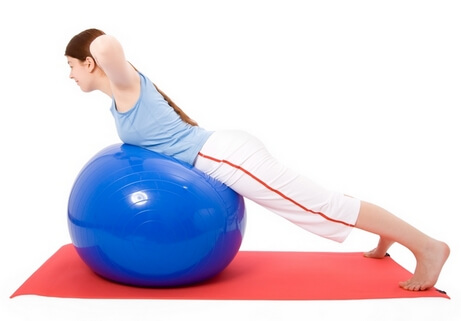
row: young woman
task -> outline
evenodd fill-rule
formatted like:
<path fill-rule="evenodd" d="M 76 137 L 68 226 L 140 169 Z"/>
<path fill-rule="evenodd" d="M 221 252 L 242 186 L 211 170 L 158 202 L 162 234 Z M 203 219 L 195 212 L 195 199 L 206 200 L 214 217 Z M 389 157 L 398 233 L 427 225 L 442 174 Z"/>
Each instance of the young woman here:
<path fill-rule="evenodd" d="M 424 290 L 434 286 L 450 251 L 446 244 L 430 237 L 378 206 L 338 193 L 326 190 L 280 164 L 267 151 L 261 142 L 245 132 L 228 130 L 211 132 L 201 128 L 180 109 L 143 74 L 135 69 L 126 59 L 121 44 L 114 38 L 97 29 L 88 29 L 73 37 L 67 46 L 65 53 L 71 70 L 70 76 L 84 92 L 98 90 L 108 95 L 112 100 L 111 111 L 114 117 L 118 133 L 122 141 L 174 157 L 192 165 L 227 185 L 244 197 L 250 199 L 307 230 L 323 237 L 342 242 L 354 227 L 379 235 L 380 239 L 377 248 L 363 255 L 370 258 L 383 258 L 391 245 L 397 242 L 408 248 L 415 256 L 417 263 L 414 275 L 410 279 L 399 283 L 402 288 L 415 291 Z"/>

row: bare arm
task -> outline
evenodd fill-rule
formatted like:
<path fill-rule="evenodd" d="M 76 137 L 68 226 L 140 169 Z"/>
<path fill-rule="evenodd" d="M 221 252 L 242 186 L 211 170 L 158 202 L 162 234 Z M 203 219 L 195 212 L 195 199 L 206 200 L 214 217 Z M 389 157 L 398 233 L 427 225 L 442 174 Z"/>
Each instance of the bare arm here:
<path fill-rule="evenodd" d="M 122 109 L 119 111 L 125 111 L 132 107 L 134 103 L 138 98 L 140 89 L 139 76 L 137 72 L 126 59 L 122 46 L 117 39 L 109 35 L 102 35 L 97 38 L 91 43 L 90 48 L 91 53 L 93 56 L 97 65 L 102 69 L 109 79 L 113 95 L 116 100 L 118 109 Z"/>

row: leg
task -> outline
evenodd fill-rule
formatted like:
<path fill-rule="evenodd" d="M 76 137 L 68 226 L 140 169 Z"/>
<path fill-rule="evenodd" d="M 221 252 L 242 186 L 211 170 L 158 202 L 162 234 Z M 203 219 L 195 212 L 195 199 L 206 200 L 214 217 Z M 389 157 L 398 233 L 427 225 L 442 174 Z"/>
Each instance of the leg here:
<path fill-rule="evenodd" d="M 402 220 L 385 210 L 373 204 L 362 202 L 361 208 L 359 214 L 356 224 L 357 228 L 379 235 L 381 237 L 377 248 L 363 255 L 374 258 L 382 258 L 394 241 L 399 243 L 408 248 L 415 256 L 417 263 L 413 277 L 406 281 L 400 283 L 400 286 L 405 289 L 414 291 L 425 290 L 435 285 L 442 268 L 449 255 L 449 247 L 444 243 L 434 239 L 428 236 Z"/>
<path fill-rule="evenodd" d="M 288 168 L 273 158 L 260 141 L 247 133 L 236 131 L 217 131 L 209 139 L 200 152 L 195 163 L 195 167 L 228 186 L 244 197 L 279 215 L 302 228 L 320 236 L 339 242 L 343 241 L 352 230 L 357 219 L 360 207 L 360 200 L 345 196 L 344 194 L 331 191 L 325 189 L 303 176 Z"/>
<path fill-rule="evenodd" d="M 272 158 L 261 143 L 245 133 L 233 132 L 215 132 L 203 147 L 195 164 L 198 169 L 229 186 L 242 195 L 269 209 L 301 227 L 318 235 L 340 242 L 346 238 L 351 228 L 356 227 L 380 235 L 381 238 L 377 248 L 364 254 L 368 257 L 378 258 L 383 257 L 393 242 L 398 242 L 411 250 L 417 259 L 417 265 L 413 278 L 399 285 L 408 290 L 422 290 L 432 287 L 436 282 L 443 265 L 450 253 L 447 245 L 429 237 L 385 210 L 374 205 L 326 191 L 309 180 L 289 170 Z"/>

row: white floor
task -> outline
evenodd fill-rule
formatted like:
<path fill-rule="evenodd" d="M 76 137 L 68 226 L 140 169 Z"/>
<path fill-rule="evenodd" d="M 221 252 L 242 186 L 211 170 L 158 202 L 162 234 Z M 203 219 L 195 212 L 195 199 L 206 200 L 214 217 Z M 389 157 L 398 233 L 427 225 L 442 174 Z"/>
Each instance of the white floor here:
<path fill-rule="evenodd" d="M 460 237 L 458 224 L 461 174 L 460 165 L 461 47 L 459 39 L 461 9 L 457 1 L 424 2 L 420 1 L 277 1 L 237 0 L 226 2 L 206 0 L 149 1 L 149 9 L 144 8 L 147 1 L 80 1 L 75 3 L 25 0 L 1 5 L 0 22 L 2 75 L 0 79 L 2 103 L 0 131 L 0 212 L 2 216 L 0 227 L 0 320 L 111 320 L 307 320 L 335 320 L 342 318 L 361 320 L 461 320 Z M 128 59 L 148 75 L 188 113 L 207 129 L 236 128 L 247 130 L 260 137 L 279 159 L 325 186 L 381 205 L 427 233 L 450 244 L 453 251 L 436 286 L 451 295 L 451 300 L 434 298 L 386 300 L 332 301 L 187 301 L 155 300 L 81 300 L 49 298 L 33 296 L 9 297 L 34 271 L 62 245 L 69 243 L 66 218 L 67 200 L 73 181 L 83 164 L 100 149 L 118 141 L 109 109 L 110 100 L 97 93 L 83 94 L 68 76 L 69 71 L 63 52 L 70 37 L 88 27 L 98 27 L 118 37 L 124 45 Z M 357 230 L 341 245 L 310 234 L 248 202 L 248 225 L 242 250 L 363 251 L 374 248 L 377 238 Z M 410 252 L 396 244 L 389 252 L 395 260 L 412 272 L 415 263 Z"/>

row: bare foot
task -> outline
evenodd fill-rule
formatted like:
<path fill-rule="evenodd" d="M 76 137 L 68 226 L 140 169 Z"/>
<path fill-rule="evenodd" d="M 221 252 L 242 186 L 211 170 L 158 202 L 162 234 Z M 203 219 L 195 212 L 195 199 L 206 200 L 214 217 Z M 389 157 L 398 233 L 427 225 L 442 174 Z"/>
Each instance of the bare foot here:
<path fill-rule="evenodd" d="M 423 252 L 415 256 L 417 261 L 415 272 L 412 278 L 399 284 L 404 289 L 414 291 L 421 291 L 429 289 L 435 285 L 444 264 L 450 254 L 450 250 L 447 244 L 433 239 Z"/>
<path fill-rule="evenodd" d="M 376 248 L 368 252 L 363 253 L 364 256 L 368 258 L 377 258 L 379 259 L 385 257 L 389 248 L 395 242 L 388 239 L 381 237 Z"/>

